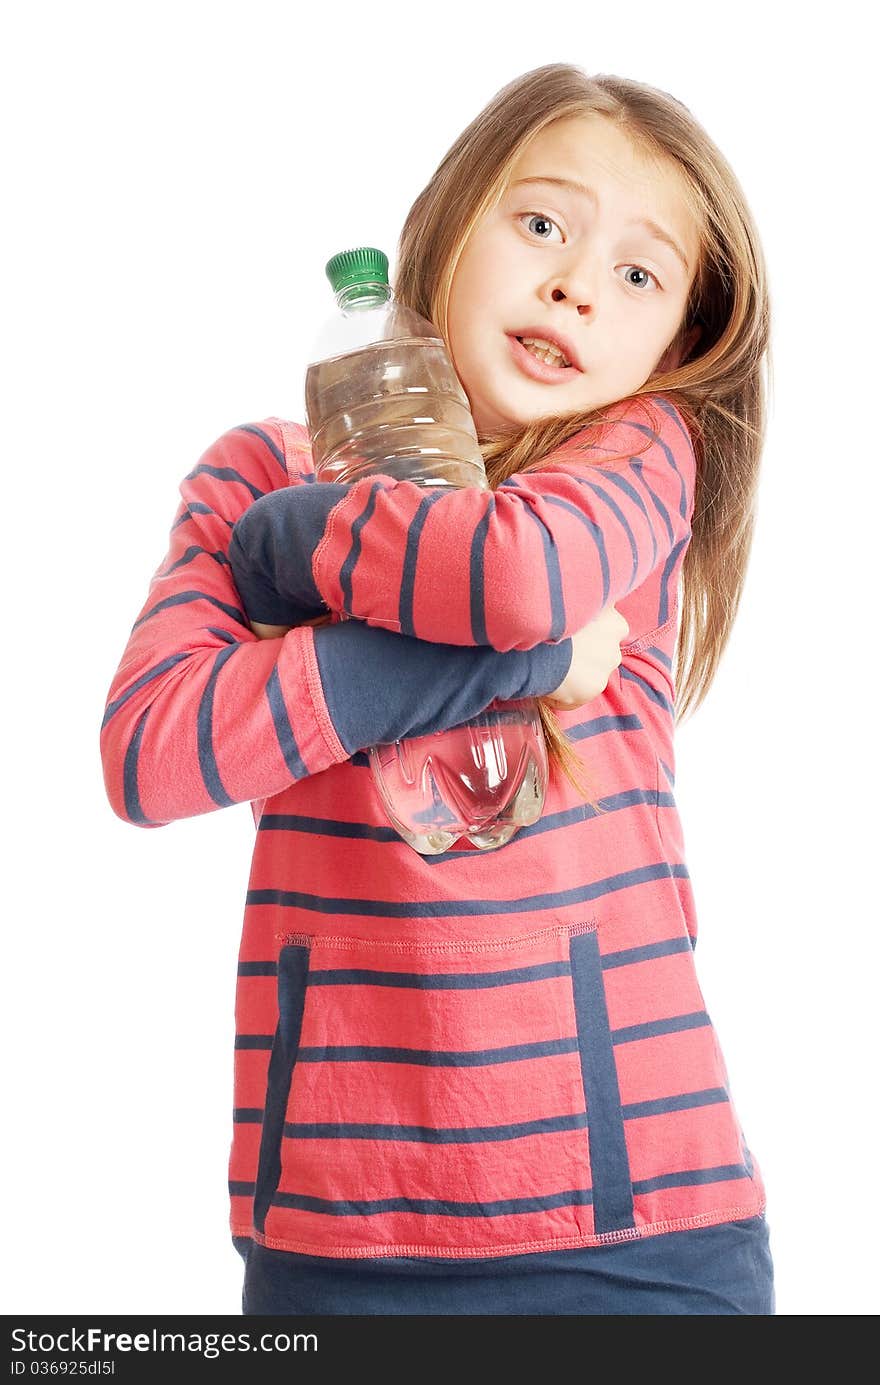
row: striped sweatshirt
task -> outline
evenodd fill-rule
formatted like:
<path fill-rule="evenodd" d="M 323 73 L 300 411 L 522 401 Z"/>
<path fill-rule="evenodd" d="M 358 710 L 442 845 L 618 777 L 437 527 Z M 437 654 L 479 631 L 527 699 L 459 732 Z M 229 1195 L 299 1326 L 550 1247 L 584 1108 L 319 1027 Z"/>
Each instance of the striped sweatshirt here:
<path fill-rule="evenodd" d="M 315 482 L 307 428 L 275 417 L 228 431 L 185 477 L 169 542 L 108 693 L 100 739 L 106 791 L 117 816 L 143 828 L 250 800 L 256 829 L 238 961 L 232 1138 L 228 1164 L 231 1232 L 274 1249 L 342 1259 L 388 1256 L 478 1258 L 596 1246 L 753 1216 L 766 1206 L 761 1172 L 744 1139 L 715 1032 L 694 968 L 697 917 L 674 795 L 673 674 L 681 564 L 690 538 L 697 464 L 685 422 L 671 399 L 657 394 L 613 406 L 607 425 L 588 428 L 494 490 L 430 490 L 380 473 L 345 487 Z M 457 724 L 490 704 L 555 691 L 571 662 L 570 638 L 612 601 L 630 625 L 621 661 L 601 695 L 558 716 L 578 752 L 598 813 L 554 771 L 540 820 L 494 852 L 476 851 L 464 837 L 442 856 L 420 857 L 391 829 L 372 779 L 368 745 Z M 332 624 L 297 626 L 280 639 L 256 640 L 248 619 L 284 624 L 330 610 Z"/>

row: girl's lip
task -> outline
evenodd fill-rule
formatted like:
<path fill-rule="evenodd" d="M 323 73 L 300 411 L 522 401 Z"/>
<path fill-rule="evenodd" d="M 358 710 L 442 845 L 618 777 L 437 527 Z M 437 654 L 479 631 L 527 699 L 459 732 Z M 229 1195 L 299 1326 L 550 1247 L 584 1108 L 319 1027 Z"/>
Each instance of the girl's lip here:
<path fill-rule="evenodd" d="M 519 342 L 516 336 L 508 334 L 513 356 L 516 363 L 525 373 L 533 378 L 546 383 L 561 383 L 572 379 L 574 375 L 580 373 L 575 366 L 563 367 L 546 364 L 531 354 L 529 350 Z"/>

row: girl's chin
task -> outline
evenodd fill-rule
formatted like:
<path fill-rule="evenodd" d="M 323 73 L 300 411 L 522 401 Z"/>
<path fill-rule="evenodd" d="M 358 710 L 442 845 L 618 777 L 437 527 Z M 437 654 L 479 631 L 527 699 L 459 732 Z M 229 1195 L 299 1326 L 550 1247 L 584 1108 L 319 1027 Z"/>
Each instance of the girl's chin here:
<path fill-rule="evenodd" d="M 553 399 L 546 399 L 542 407 L 524 403 L 518 406 L 513 398 L 517 392 L 514 387 L 504 394 L 503 402 L 487 398 L 479 400 L 469 399 L 479 442 L 486 441 L 488 437 L 512 432 L 537 421 L 570 413 L 574 415 L 599 407 L 592 400 L 578 401 L 574 406 L 567 400 L 567 408 L 561 407 L 558 391 Z"/>
<path fill-rule="evenodd" d="M 509 433 L 544 419 L 559 416 L 560 410 L 546 405 L 543 409 L 524 406 L 518 409 L 508 407 L 504 415 L 498 409 L 485 409 L 480 412 L 473 412 L 474 420 L 479 440 L 484 441 L 484 435 L 496 435 L 502 433 Z"/>
<path fill-rule="evenodd" d="M 519 428 L 543 416 L 547 416 L 553 411 L 545 407 L 546 414 L 535 408 L 534 403 L 518 402 L 518 392 L 515 386 L 505 389 L 499 398 L 485 397 L 477 401 L 471 401 L 471 409 L 479 435 L 481 432 L 493 433 Z"/>
<path fill-rule="evenodd" d="M 496 434 L 517 426 L 517 420 L 502 414 L 490 404 L 471 402 L 471 411 L 478 437 L 481 442 L 485 435 Z"/>
<path fill-rule="evenodd" d="M 474 422 L 479 442 L 484 442 L 497 437 L 508 434 L 522 427 L 531 420 L 526 416 L 519 418 L 494 412 L 480 415 L 474 415 Z"/>

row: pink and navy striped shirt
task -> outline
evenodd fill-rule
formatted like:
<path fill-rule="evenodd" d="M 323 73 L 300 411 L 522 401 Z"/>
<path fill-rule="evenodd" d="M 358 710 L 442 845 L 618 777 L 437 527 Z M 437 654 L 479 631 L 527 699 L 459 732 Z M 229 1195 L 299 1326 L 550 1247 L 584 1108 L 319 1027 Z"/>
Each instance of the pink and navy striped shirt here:
<path fill-rule="evenodd" d="M 147 828 L 250 800 L 257 828 L 238 963 L 233 1134 L 228 1168 L 232 1232 L 274 1249 L 342 1259 L 385 1256 L 478 1258 L 601 1245 L 748 1217 L 765 1209 L 762 1175 L 745 1142 L 694 965 L 697 920 L 674 796 L 673 673 L 681 563 L 690 537 L 697 463 L 686 426 L 673 401 L 657 394 L 613 407 L 609 427 L 588 429 L 494 490 L 431 490 L 381 474 L 344 487 L 315 483 L 307 428 L 275 417 L 228 431 L 184 478 L 167 556 L 154 576 L 108 694 L 100 744 L 109 803 L 122 819 Z M 420 857 L 391 829 L 373 782 L 366 746 L 461 721 L 492 702 L 554 691 L 570 663 L 570 638 L 612 601 L 627 620 L 630 634 L 603 694 L 560 716 L 600 805 L 597 814 L 554 772 L 541 819 L 495 852 L 478 852 L 464 838 L 442 856 Z M 282 624 L 295 608 L 333 611 L 333 625 L 296 627 L 279 640 L 257 640 L 248 618 Z M 267 605 L 244 608 L 234 572 L 251 574 Z"/>

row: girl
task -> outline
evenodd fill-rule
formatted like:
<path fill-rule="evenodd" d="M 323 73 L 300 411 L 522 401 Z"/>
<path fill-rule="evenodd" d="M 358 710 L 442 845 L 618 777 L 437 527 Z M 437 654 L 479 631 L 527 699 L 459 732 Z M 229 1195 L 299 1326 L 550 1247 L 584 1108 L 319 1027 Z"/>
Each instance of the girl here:
<path fill-rule="evenodd" d="M 640 83 L 551 63 L 509 83 L 459 137 L 410 211 L 399 243 L 395 296 L 437 324 L 471 404 L 492 490 L 434 492 L 379 474 L 350 485 L 315 484 L 306 427 L 275 418 L 229 430 L 184 479 L 168 557 L 156 574 L 109 692 L 101 739 L 106 789 L 117 815 L 144 828 L 251 799 L 257 829 L 239 962 L 233 1142 L 229 1162 L 232 1238 L 245 1259 L 245 1314 L 773 1314 L 774 1292 L 761 1172 L 742 1135 L 717 1039 L 693 968 L 697 923 L 673 792 L 675 712 L 704 698 L 731 630 L 749 554 L 764 424 L 769 312 L 762 249 L 732 170 L 684 105 Z M 493 702 L 539 695 L 554 771 L 541 820 L 492 853 L 461 840 L 441 857 L 421 858 L 388 825 L 364 752 L 368 745 L 458 724 Z M 687 665 L 677 700 L 673 658 Z"/>

